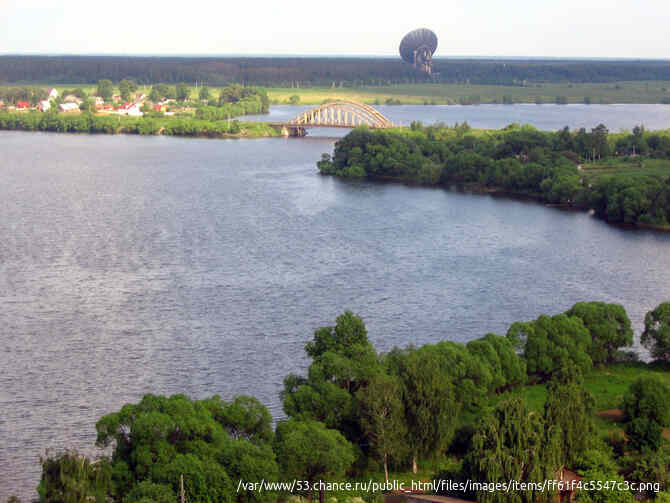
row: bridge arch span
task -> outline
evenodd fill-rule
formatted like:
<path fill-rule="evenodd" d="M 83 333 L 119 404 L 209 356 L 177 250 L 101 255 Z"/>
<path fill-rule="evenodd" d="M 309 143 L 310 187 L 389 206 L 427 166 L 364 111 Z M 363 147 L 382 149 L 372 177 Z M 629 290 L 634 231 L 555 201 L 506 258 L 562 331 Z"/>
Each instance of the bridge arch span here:
<path fill-rule="evenodd" d="M 365 125 L 372 129 L 385 129 L 395 127 L 391 121 L 379 112 L 369 105 L 343 100 L 338 100 L 321 105 L 301 113 L 286 123 L 287 126 L 307 127 L 311 126 L 328 127 L 335 127 L 354 128 L 358 126 Z"/>

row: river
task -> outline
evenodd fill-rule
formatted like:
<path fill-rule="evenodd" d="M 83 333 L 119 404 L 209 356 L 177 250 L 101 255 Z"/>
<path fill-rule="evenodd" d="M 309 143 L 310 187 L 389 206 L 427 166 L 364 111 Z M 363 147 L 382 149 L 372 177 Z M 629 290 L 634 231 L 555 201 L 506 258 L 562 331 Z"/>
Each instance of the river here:
<path fill-rule="evenodd" d="M 0 344 L 0 502 L 13 492 L 28 500 L 39 480 L 39 456 L 48 448 L 73 447 L 94 455 L 95 420 L 148 393 L 184 393 L 198 398 L 218 394 L 227 399 L 241 393 L 257 395 L 277 419 L 282 415 L 278 395 L 284 375 L 306 369 L 303 347 L 317 327 L 331 324 L 345 308 L 363 316 L 377 350 L 444 340 L 467 341 L 489 332 L 504 333 L 510 323 L 564 310 L 581 299 L 623 303 L 639 333 L 644 313 L 670 297 L 670 234 L 618 229 L 581 212 L 559 211 L 531 202 L 392 184 L 344 181 L 317 175 L 315 163 L 323 152 L 332 151 L 333 139 L 315 137 L 304 139 L 215 140 L 150 137 L 0 132 Z M 612 129 L 656 122 L 637 118 L 670 116 L 670 107 L 635 106 L 639 117 L 627 110 L 616 120 L 605 121 L 598 106 L 555 109 L 600 111 L 590 119 L 577 114 L 586 127 L 604 121 Z M 473 126 L 492 127 L 476 117 L 441 116 L 441 110 L 480 111 L 483 107 L 382 107 L 398 123 L 401 113 L 426 122 L 468 120 Z M 294 114 L 296 108 L 275 107 L 271 116 Z M 501 108 L 497 113 L 527 110 L 521 105 Z M 550 123 L 578 125 L 566 115 Z"/>

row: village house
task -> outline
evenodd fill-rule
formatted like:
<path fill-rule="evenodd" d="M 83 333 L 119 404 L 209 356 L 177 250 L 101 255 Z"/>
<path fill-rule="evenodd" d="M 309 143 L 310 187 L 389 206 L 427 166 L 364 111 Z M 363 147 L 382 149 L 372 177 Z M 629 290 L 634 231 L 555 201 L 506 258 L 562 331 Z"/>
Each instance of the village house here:
<path fill-rule="evenodd" d="M 117 112 L 121 115 L 138 116 L 142 116 L 143 114 L 140 109 L 141 107 L 141 103 L 127 102 L 119 108 Z"/>
<path fill-rule="evenodd" d="M 29 109 L 30 108 L 30 104 L 28 102 L 24 101 L 18 101 L 15 106 L 16 110 L 23 111 L 25 111 Z"/>
<path fill-rule="evenodd" d="M 63 103 L 59 105 L 59 111 L 63 113 L 76 113 L 80 112 L 79 106 L 75 103 Z"/>
<path fill-rule="evenodd" d="M 50 101 L 46 100 L 41 100 L 43 101 L 40 101 L 37 107 L 38 110 L 42 112 L 46 112 L 47 111 L 51 108 L 51 104 Z"/>
<path fill-rule="evenodd" d="M 83 103 L 83 100 L 74 95 L 69 95 L 65 96 L 63 100 L 65 102 L 71 103 L 75 103 L 79 105 Z"/>
<path fill-rule="evenodd" d="M 48 90 L 48 93 L 47 100 L 53 100 L 57 99 L 59 94 L 57 90 L 54 88 L 52 88 Z"/>
<path fill-rule="evenodd" d="M 142 104 L 147 98 L 146 94 L 142 93 L 136 93 L 135 98 L 135 102 L 138 103 Z"/>
<path fill-rule="evenodd" d="M 0 100 L 0 108 L 4 107 L 5 106 L 5 102 L 2 100 Z"/>

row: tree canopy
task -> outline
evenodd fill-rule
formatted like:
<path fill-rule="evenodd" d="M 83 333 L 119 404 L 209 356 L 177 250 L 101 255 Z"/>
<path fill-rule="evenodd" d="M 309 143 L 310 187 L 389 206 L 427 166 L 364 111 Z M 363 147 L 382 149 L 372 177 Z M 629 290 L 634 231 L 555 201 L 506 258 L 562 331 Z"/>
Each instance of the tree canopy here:
<path fill-rule="evenodd" d="M 641 343 L 648 349 L 653 357 L 660 360 L 670 361 L 670 302 L 665 302 L 656 307 L 655 309 L 647 313 L 645 317 L 645 328 L 641 338 Z"/>

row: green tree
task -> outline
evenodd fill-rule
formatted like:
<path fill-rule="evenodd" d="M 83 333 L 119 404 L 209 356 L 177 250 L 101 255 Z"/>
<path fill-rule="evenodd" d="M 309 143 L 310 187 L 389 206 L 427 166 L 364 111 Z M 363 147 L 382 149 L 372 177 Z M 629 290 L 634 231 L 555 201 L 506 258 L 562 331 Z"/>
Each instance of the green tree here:
<path fill-rule="evenodd" d="M 670 361 L 670 302 L 664 302 L 645 315 L 645 328 L 641 338 L 642 345 L 648 349 L 653 357 L 659 360 Z"/>
<path fill-rule="evenodd" d="M 103 503 L 107 501 L 107 496 L 111 490 L 111 472 L 109 463 L 104 458 L 97 463 L 93 463 L 87 458 L 73 451 L 66 451 L 52 456 L 48 455 L 41 459 L 42 471 L 40 482 L 38 488 L 41 503 L 87 503 L 91 501 L 98 503 Z"/>
<path fill-rule="evenodd" d="M 560 427 L 561 445 L 561 458 L 566 465 L 573 466 L 576 459 L 592 447 L 595 436 L 594 412 L 595 401 L 592 395 L 585 390 L 581 372 L 572 363 L 568 363 L 557 371 L 547 385 L 547 399 L 545 403 L 545 424 Z"/>
<path fill-rule="evenodd" d="M 150 101 L 155 102 L 153 103 L 158 102 L 162 100 L 164 98 L 161 95 L 157 86 L 152 86 L 148 97 Z"/>
<path fill-rule="evenodd" d="M 132 95 L 137 89 L 137 85 L 133 80 L 122 79 L 119 84 L 119 90 L 123 101 L 129 101 L 132 99 Z"/>
<path fill-rule="evenodd" d="M 405 420 L 408 430 L 407 440 L 412 449 L 413 472 L 418 473 L 418 458 L 433 458 L 445 451 L 453 437 L 459 410 L 451 374 L 445 366 L 438 349 L 434 346 L 427 345 L 418 349 L 394 353 L 391 357 L 391 366 L 403 385 L 403 400 L 405 412 Z"/>
<path fill-rule="evenodd" d="M 321 328 L 315 331 L 314 339 L 306 344 L 305 351 L 312 360 L 308 370 L 307 378 L 291 375 L 285 379 L 282 397 L 285 411 L 289 417 L 322 421 L 330 428 L 338 429 L 352 442 L 359 443 L 362 436 L 359 406 L 355 393 L 368 383 L 370 379 L 382 371 L 374 348 L 368 339 L 366 328 L 361 318 L 348 311 L 338 317 L 335 326 Z"/>
<path fill-rule="evenodd" d="M 523 353 L 526 359 L 528 373 L 544 380 L 550 378 L 552 374 L 569 362 L 573 363 L 584 373 L 592 368 L 592 362 L 588 352 L 591 345 L 591 335 L 579 317 L 562 314 L 554 316 L 541 315 L 537 320 L 530 322 L 517 322 L 510 327 L 507 336 L 514 345 L 523 349 Z"/>
<path fill-rule="evenodd" d="M 206 86 L 202 86 L 199 90 L 199 99 L 202 100 L 209 100 L 210 98 L 210 92 L 208 87 Z"/>
<path fill-rule="evenodd" d="M 633 333 L 630 321 L 623 306 L 616 304 L 608 304 L 601 302 L 579 302 L 565 313 L 569 316 L 575 316 L 580 318 L 591 334 L 591 346 L 589 350 L 589 354 L 594 364 L 603 363 L 609 363 L 615 360 L 619 348 L 631 346 L 633 342 Z"/>
<path fill-rule="evenodd" d="M 338 431 L 326 428 L 323 423 L 315 421 L 299 421 L 292 419 L 277 424 L 274 446 L 276 455 L 283 477 L 296 480 L 307 481 L 311 484 L 318 481 L 341 476 L 351 467 L 355 458 L 353 446 Z M 319 490 L 320 500 L 323 503 L 323 491 Z"/>
<path fill-rule="evenodd" d="M 371 450 L 383 464 L 386 483 L 389 479 L 388 472 L 389 458 L 399 460 L 405 455 L 406 447 L 407 427 L 405 423 L 405 413 L 401 395 L 401 386 L 397 378 L 383 374 L 380 374 L 372 378 L 366 387 L 358 391 L 358 397 L 361 404 L 362 422 L 363 430 L 370 444 Z"/>
<path fill-rule="evenodd" d="M 662 427 L 670 423 L 670 388 L 656 376 L 640 378 L 633 382 L 628 391 L 624 396 L 622 408 L 625 414 L 626 426 L 626 432 L 630 439 L 633 446 L 640 450 L 658 450 L 661 444 Z"/>
<path fill-rule="evenodd" d="M 593 149 L 593 156 L 594 160 L 597 156 L 598 159 L 609 156 L 608 135 L 609 132 L 607 128 L 604 124 L 599 124 L 597 127 L 592 129 L 591 134 L 593 141 L 592 145 Z"/>
<path fill-rule="evenodd" d="M 298 105 L 300 102 L 300 96 L 298 95 L 291 95 L 289 99 L 289 104 L 292 105 Z"/>
<path fill-rule="evenodd" d="M 467 348 L 470 353 L 481 361 L 485 363 L 491 374 L 491 380 L 489 392 L 499 392 L 525 383 L 526 379 L 526 365 L 524 360 L 518 355 L 509 339 L 495 334 L 488 334 L 482 338 L 471 341 L 467 344 Z"/>
<path fill-rule="evenodd" d="M 272 422 L 272 418 L 267 408 L 263 405 L 254 397 L 241 395 L 234 398 L 232 402 L 223 405 L 218 409 L 215 410 L 215 419 L 224 426 L 232 437 L 237 439 L 243 438 L 256 443 L 271 442 L 273 438 Z"/>
<path fill-rule="evenodd" d="M 176 95 L 176 99 L 179 101 L 184 101 L 189 98 L 191 92 L 190 88 L 187 84 L 182 82 L 176 85 L 176 90 L 175 88 Z"/>
<path fill-rule="evenodd" d="M 515 397 L 500 402 L 496 408 L 480 420 L 473 438 L 471 450 L 466 459 L 464 468 L 471 479 L 487 483 L 506 482 L 510 480 L 541 483 L 547 479 L 556 479 L 558 471 L 562 465 L 560 457 L 560 428 L 553 425 L 545 425 L 540 415 L 529 410 L 526 404 L 522 399 Z M 537 491 L 502 492 L 480 491 L 477 495 L 477 501 L 481 503 L 521 503 L 546 501 L 547 494 Z"/>
<path fill-rule="evenodd" d="M 102 97 L 106 101 L 110 100 L 113 95 L 113 84 L 111 80 L 104 79 L 99 81 L 97 85 L 96 95 Z"/>
<path fill-rule="evenodd" d="M 135 485 L 123 499 L 124 503 L 175 503 L 175 493 L 170 485 L 160 484 L 147 481 L 142 481 Z"/>
<path fill-rule="evenodd" d="M 181 475 L 188 501 L 205 503 L 213 501 L 246 503 L 272 499 L 274 494 L 235 492 L 232 480 L 255 480 L 259 473 L 267 480 L 277 480 L 278 470 L 270 442 L 265 441 L 265 426 L 256 427 L 263 424 L 266 413 L 257 410 L 259 405 L 251 399 L 238 399 L 229 405 L 216 396 L 205 400 L 193 401 L 182 395 L 168 397 L 145 395 L 138 404 L 127 404 L 119 412 L 106 415 L 96 425 L 98 436 L 97 442 L 100 447 L 113 447 L 112 460 L 112 476 L 115 482 L 112 496 L 119 499 L 138 490 L 144 499 L 144 489 L 136 489 L 137 482 L 146 482 L 147 486 L 163 494 L 166 490 L 162 486 L 170 487 L 175 500 L 179 492 Z M 231 436 L 228 431 L 234 432 L 235 436 Z"/>

